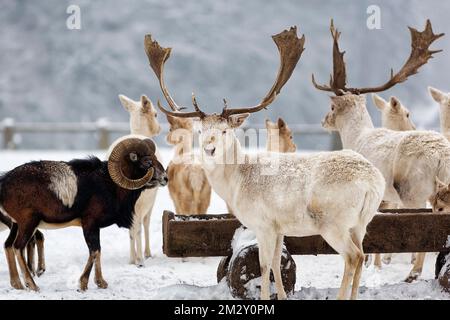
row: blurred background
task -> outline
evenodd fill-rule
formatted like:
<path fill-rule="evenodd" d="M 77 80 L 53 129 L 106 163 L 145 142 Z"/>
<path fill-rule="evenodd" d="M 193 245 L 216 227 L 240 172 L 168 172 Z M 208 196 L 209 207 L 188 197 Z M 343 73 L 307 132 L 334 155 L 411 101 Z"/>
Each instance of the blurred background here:
<path fill-rule="evenodd" d="M 423 30 L 427 18 L 431 19 L 435 33 L 446 32 L 447 36 L 437 41 L 432 48 L 444 50 L 406 82 L 382 94 L 385 99 L 394 94 L 411 110 L 412 119 L 419 128 L 438 128 L 439 107 L 429 96 L 426 87 L 431 85 L 445 91 L 449 90 L 450 25 L 448 21 L 449 1 L 396 0 L 269 1 L 146 0 L 107 0 L 99 1 L 77 0 L 49 0 L 45 1 L 1 0 L 0 5 L 0 148 L 35 149 L 102 149 L 117 136 L 128 132 L 128 114 L 121 106 L 117 96 L 122 93 L 136 100 L 144 93 L 154 102 L 162 98 L 156 78 L 149 67 L 143 46 L 144 35 L 149 32 L 164 46 L 173 47 L 172 55 L 166 66 L 166 82 L 177 103 L 190 107 L 191 92 L 195 91 L 200 105 L 208 112 L 221 111 L 223 98 L 227 98 L 229 106 L 256 104 L 272 85 L 278 66 L 278 53 L 270 36 L 292 25 L 297 25 L 300 33 L 306 34 L 306 49 L 293 75 L 274 104 L 268 110 L 252 115 L 247 126 L 263 126 L 264 119 L 282 117 L 295 129 L 295 140 L 300 149 L 329 149 L 336 146 L 331 136 L 318 125 L 330 106 L 328 95 L 314 89 L 310 81 L 313 71 L 318 82 L 327 83 L 331 69 L 331 39 L 329 31 L 330 18 L 334 18 L 336 26 L 342 31 L 341 48 L 345 50 L 349 83 L 353 86 L 377 85 L 386 81 L 391 67 L 397 72 L 409 55 L 411 42 L 407 25 Z M 81 10 L 81 30 L 69 30 L 66 25 L 68 5 L 78 5 Z M 366 25 L 368 5 L 378 5 L 381 11 L 381 29 L 370 30 Z M 380 126 L 380 115 L 368 98 L 368 107 L 376 125 Z M 156 141 L 166 147 L 163 132 Z M 162 116 L 158 119 L 164 124 L 167 120 Z"/>

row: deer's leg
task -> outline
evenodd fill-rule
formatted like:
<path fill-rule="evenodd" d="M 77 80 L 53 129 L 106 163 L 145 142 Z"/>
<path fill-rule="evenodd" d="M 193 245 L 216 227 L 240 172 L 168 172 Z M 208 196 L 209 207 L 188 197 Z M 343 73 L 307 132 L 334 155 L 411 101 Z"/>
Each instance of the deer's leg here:
<path fill-rule="evenodd" d="M 353 243 L 354 243 L 358 250 L 356 257 L 356 267 L 355 272 L 352 283 L 351 299 L 353 300 L 357 299 L 357 298 L 362 270 L 362 267 L 364 260 L 363 240 L 366 232 L 366 228 L 359 228 L 352 230 L 352 235 L 351 235 Z"/>
<path fill-rule="evenodd" d="M 100 246 L 100 229 L 92 224 L 82 223 L 83 233 L 85 240 L 89 250 L 89 257 L 83 272 L 79 280 L 80 284 L 80 290 L 84 291 L 88 289 L 88 284 L 91 271 L 94 264 L 96 260 L 99 255 L 101 249 Z M 99 268 L 100 279 L 104 281 L 101 275 L 101 268 Z M 98 279 L 97 277 L 97 266 L 96 269 L 96 284 Z"/>
<path fill-rule="evenodd" d="M 38 261 L 38 266 L 37 271 L 36 273 L 38 277 L 42 275 L 45 271 L 46 268 L 45 265 L 44 242 L 44 236 L 41 231 L 37 230 L 36 231 L 34 237 L 35 237 L 37 249 Z"/>
<path fill-rule="evenodd" d="M 335 228 L 328 230 L 321 233 L 322 236 L 329 245 L 343 257 L 345 261 L 345 265 L 344 272 L 341 284 L 337 297 L 338 300 L 343 300 L 348 298 L 349 294 L 349 288 L 352 280 L 355 274 L 355 270 L 357 266 L 360 253 L 359 249 L 353 242 L 349 231 L 341 231 Z"/>
<path fill-rule="evenodd" d="M 259 250 L 259 258 L 261 273 L 261 300 L 270 300 L 270 278 L 271 264 L 274 258 L 275 249 L 277 241 L 277 235 L 270 231 L 262 234 L 256 234 Z M 281 259 L 281 256 L 278 258 Z"/>
<path fill-rule="evenodd" d="M 144 233 L 145 245 L 144 256 L 146 259 L 151 257 L 152 256 L 151 252 L 150 241 L 150 225 L 152 209 L 150 209 L 150 211 L 145 215 L 143 220 L 144 228 Z"/>
<path fill-rule="evenodd" d="M 17 236 L 15 240 L 13 245 L 16 256 L 24 278 L 25 285 L 29 288 L 34 291 L 39 291 L 38 287 L 35 283 L 26 262 L 24 252 L 27 245 L 34 233 L 39 223 L 38 219 L 34 218 L 32 214 L 29 214 L 28 219 L 23 219 L 27 222 L 18 225 L 18 229 Z"/>
<path fill-rule="evenodd" d="M 277 237 L 275 250 L 273 258 L 272 267 L 276 287 L 278 300 L 285 300 L 287 297 L 283 284 L 282 280 L 281 271 L 281 258 L 283 246 L 283 242 L 284 236 L 282 235 L 278 235 Z"/>
<path fill-rule="evenodd" d="M 20 290 L 24 289 L 24 288 L 21 282 L 17 268 L 16 261 L 15 252 L 14 254 L 13 244 L 15 240 L 17 235 L 18 227 L 16 223 L 13 223 L 11 227 L 10 232 L 6 240 L 4 245 L 5 249 L 5 253 L 8 265 L 9 272 L 10 278 L 10 283 L 13 288 Z"/>
<path fill-rule="evenodd" d="M 425 258 L 426 254 L 427 253 L 421 252 L 420 253 L 416 253 L 416 259 L 414 263 L 413 268 L 408 276 L 404 281 L 410 283 L 416 280 L 421 275 Z"/>
<path fill-rule="evenodd" d="M 411 264 L 415 264 L 416 258 L 416 253 L 411 253 Z"/>
<path fill-rule="evenodd" d="M 136 262 L 136 253 L 135 238 L 133 228 L 132 226 L 129 231 L 130 247 L 130 254 L 129 263 L 131 264 L 135 264 Z"/>
<path fill-rule="evenodd" d="M 35 256 L 36 240 L 34 235 L 33 235 L 28 243 L 26 248 L 27 256 L 27 265 L 30 272 L 33 276 L 36 274 L 35 269 Z"/>

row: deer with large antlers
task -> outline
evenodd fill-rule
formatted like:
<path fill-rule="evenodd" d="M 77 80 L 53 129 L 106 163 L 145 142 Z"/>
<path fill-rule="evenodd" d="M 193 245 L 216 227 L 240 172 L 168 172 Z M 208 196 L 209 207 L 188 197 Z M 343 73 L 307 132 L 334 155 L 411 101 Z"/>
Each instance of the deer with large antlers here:
<path fill-rule="evenodd" d="M 148 34 L 145 38 L 145 45 L 150 64 L 159 79 L 162 91 L 168 103 L 174 111 L 166 110 L 158 101 L 158 106 L 163 113 L 174 117 L 199 119 L 200 137 L 200 144 L 203 155 L 202 165 L 213 190 L 226 201 L 238 219 L 246 226 L 256 233 L 259 247 L 259 260 L 262 274 L 261 299 L 269 299 L 270 270 L 273 270 L 278 299 L 286 299 L 286 293 L 283 287 L 280 268 L 281 256 L 284 236 L 306 236 L 320 234 L 345 260 L 345 268 L 338 298 L 344 299 L 349 297 L 349 289 L 352 284 L 351 297 L 356 299 L 364 256 L 362 245 L 367 225 L 374 215 L 381 201 L 384 189 L 384 181 L 381 172 L 360 155 L 352 151 L 325 152 L 303 156 L 293 153 L 272 153 L 262 152 L 254 154 L 246 154 L 242 149 L 233 129 L 240 127 L 250 114 L 260 111 L 272 103 L 290 77 L 304 49 L 305 36 L 298 38 L 296 27 L 273 36 L 273 39 L 278 48 L 280 56 L 280 66 L 275 83 L 260 103 L 252 107 L 231 108 L 225 107 L 220 114 L 208 114 L 202 111 L 193 96 L 194 112 L 183 112 L 169 94 L 162 77 L 163 66 L 169 57 L 170 49 L 160 47 Z"/>
<path fill-rule="evenodd" d="M 350 88 L 346 86 L 346 72 L 344 60 L 344 53 L 340 51 L 338 42 L 340 35 L 331 22 L 331 32 L 333 39 L 333 73 L 329 85 L 318 85 L 312 76 L 313 84 L 317 89 L 335 93 L 331 98 L 331 110 L 326 116 L 322 123 L 325 129 L 339 131 L 344 148 L 359 152 L 375 165 L 383 174 L 386 181 L 386 187 L 383 200 L 390 202 L 399 203 L 404 207 L 415 208 L 425 207 L 427 200 L 435 191 L 435 176 L 446 182 L 450 181 L 450 143 L 440 134 L 428 131 L 395 131 L 383 128 L 374 128 L 372 121 L 366 107 L 366 103 L 364 93 L 384 91 L 406 80 L 410 76 L 417 73 L 419 68 L 425 64 L 437 51 L 429 50 L 429 46 L 437 39 L 443 36 L 443 34 L 434 35 L 431 24 L 428 20 L 425 29 L 422 33 L 410 27 L 412 43 L 410 56 L 400 71 L 395 74 L 391 70 L 391 77 L 386 83 L 378 87 L 366 88 Z M 412 270 L 406 280 L 412 283 L 421 273 L 426 253 L 419 253 L 417 257 Z"/>

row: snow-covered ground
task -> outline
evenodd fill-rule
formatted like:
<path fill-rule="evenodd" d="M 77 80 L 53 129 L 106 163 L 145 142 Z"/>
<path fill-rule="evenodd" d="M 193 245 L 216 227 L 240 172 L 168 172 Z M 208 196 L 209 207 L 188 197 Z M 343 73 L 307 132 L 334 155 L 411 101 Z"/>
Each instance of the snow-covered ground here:
<path fill-rule="evenodd" d="M 11 289 L 4 255 L 0 253 L 0 299 L 227 299 L 231 298 L 225 283 L 216 284 L 216 271 L 220 258 L 192 258 L 182 259 L 166 257 L 162 252 L 161 216 L 164 209 L 174 210 L 166 187 L 159 191 L 151 222 L 151 247 L 154 256 L 145 262 L 145 267 L 141 268 L 128 264 L 129 246 L 128 230 L 114 226 L 101 230 L 102 260 L 104 276 L 109 285 L 108 290 L 97 289 L 91 277 L 90 288 L 85 294 L 77 292 L 78 279 L 86 262 L 88 251 L 82 235 L 81 229 L 73 227 L 59 230 L 44 230 L 47 268 L 45 274 L 36 280 L 41 289 L 38 293 Z M 382 270 L 376 270 L 372 266 L 363 270 L 359 299 L 449 299 L 450 295 L 442 293 L 434 277 L 435 254 L 428 254 L 421 279 L 413 284 L 403 283 L 411 267 L 409 254 L 397 254 L 390 265 L 384 265 Z M 296 292 L 290 299 L 335 299 L 340 282 L 343 269 L 343 261 L 339 256 L 331 255 L 321 256 L 295 256 L 297 267 L 297 277 Z M 45 151 L 1 151 L 0 156 L 0 171 L 8 170 L 26 161 L 44 159 L 67 160 L 92 154 L 103 157 L 104 152 L 70 151 L 61 152 Z M 226 213 L 226 206 L 220 198 L 214 194 L 208 213 Z M 166 162 L 171 158 L 171 151 L 166 149 L 161 152 Z M 0 242 L 5 240 L 8 232 L 2 232 L 0 236 Z"/>

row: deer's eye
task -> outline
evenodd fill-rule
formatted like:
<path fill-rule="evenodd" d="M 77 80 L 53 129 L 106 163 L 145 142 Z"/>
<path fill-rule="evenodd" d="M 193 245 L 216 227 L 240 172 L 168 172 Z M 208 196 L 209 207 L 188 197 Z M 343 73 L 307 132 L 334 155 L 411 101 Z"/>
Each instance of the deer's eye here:
<path fill-rule="evenodd" d="M 223 135 L 226 134 L 226 130 L 223 130 L 222 133 Z"/>
<path fill-rule="evenodd" d="M 441 212 L 445 209 L 442 208 L 439 208 L 438 211 Z"/>
<path fill-rule="evenodd" d="M 334 105 L 333 107 L 332 105 L 331 110 L 334 111 L 335 109 Z"/>
<path fill-rule="evenodd" d="M 410 114 L 408 114 L 410 113 L 406 114 L 406 117 L 409 118 Z"/>

